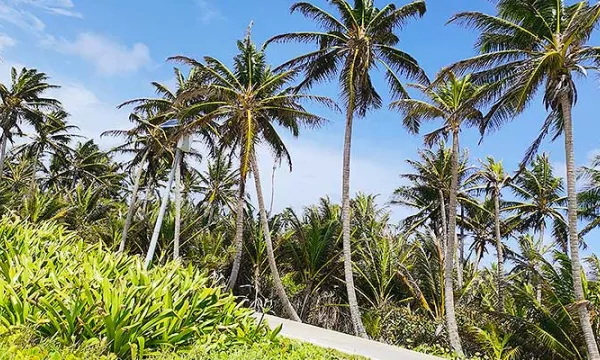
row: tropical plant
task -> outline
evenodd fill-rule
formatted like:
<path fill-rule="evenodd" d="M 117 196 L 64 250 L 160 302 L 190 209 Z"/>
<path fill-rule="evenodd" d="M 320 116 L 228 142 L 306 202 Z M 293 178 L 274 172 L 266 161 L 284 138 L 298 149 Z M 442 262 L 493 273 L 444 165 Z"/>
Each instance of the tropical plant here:
<path fill-rule="evenodd" d="M 346 121 L 344 143 L 342 187 L 342 212 L 345 277 L 352 320 L 355 332 L 358 336 L 367 337 L 361 318 L 354 286 L 351 255 L 350 182 L 350 166 L 352 131 L 353 120 L 355 116 L 364 117 L 368 110 L 381 107 L 382 99 L 372 83 L 371 73 L 379 66 L 383 69 L 393 97 L 409 97 L 398 75 L 404 75 L 424 83 L 428 82 L 427 77 L 414 58 L 395 47 L 400 40 L 394 32 L 411 18 L 421 16 L 426 12 L 425 2 L 421 0 L 399 7 L 390 3 L 379 9 L 372 0 L 356 0 L 353 5 L 347 1 L 330 0 L 331 5 L 339 12 L 337 17 L 309 2 L 298 2 L 291 6 L 291 12 L 299 12 L 322 27 L 322 32 L 297 32 L 279 35 L 272 38 L 268 42 L 288 42 L 293 41 L 317 44 L 318 49 L 290 60 L 283 67 L 301 68 L 304 72 L 306 78 L 300 83 L 299 88 L 309 88 L 316 83 L 333 79 L 338 75 L 342 98 L 346 108 Z"/>
<path fill-rule="evenodd" d="M 504 289 L 504 257 L 501 228 L 501 223 L 502 219 L 500 214 L 501 208 L 500 204 L 502 195 L 502 189 L 510 183 L 511 177 L 505 171 L 501 161 L 495 161 L 492 157 L 488 157 L 482 164 L 481 168 L 474 176 L 476 180 L 482 182 L 486 192 L 493 201 L 494 207 L 494 232 L 497 260 L 497 272 L 498 310 L 504 311 L 505 298 Z"/>
<path fill-rule="evenodd" d="M 44 121 L 44 111 L 50 110 L 52 111 L 60 109 L 61 105 L 58 100 L 44 97 L 45 93 L 49 90 L 58 88 L 59 87 L 48 83 L 49 78 L 45 73 L 32 69 L 23 68 L 18 72 L 14 66 L 11 70 L 11 82 L 10 86 L 0 83 L 0 98 L 2 102 L 0 105 L 0 128 L 3 132 L 0 136 L 0 179 L 3 175 L 7 141 L 13 141 L 13 133 L 22 134 L 21 126 L 24 122 L 34 126 L 38 125 Z"/>
<path fill-rule="evenodd" d="M 243 209 L 245 202 L 245 185 L 248 174 L 252 172 L 254 179 L 261 223 L 267 247 L 267 255 L 277 294 L 289 315 L 295 320 L 301 321 L 286 295 L 277 269 L 263 196 L 256 151 L 257 146 L 263 144 L 271 150 L 277 160 L 286 159 L 291 169 L 291 158 L 286 146 L 277 131 L 276 124 L 289 131 L 294 137 L 298 137 L 300 125 L 317 127 L 324 119 L 307 111 L 302 103 L 303 100 L 312 100 L 331 106 L 331 101 L 322 97 L 308 95 L 295 91 L 290 84 L 297 74 L 298 70 L 273 70 L 267 63 L 264 50 L 259 50 L 251 40 L 249 28 L 245 39 L 237 42 L 239 53 L 234 59 L 234 65 L 232 70 L 216 59 L 209 57 L 204 58 L 204 63 L 182 56 L 172 58 L 198 68 L 206 77 L 206 85 L 200 83 L 195 91 L 199 93 L 210 93 L 208 104 L 215 107 L 201 118 L 186 125 L 190 127 L 196 126 L 196 122 L 201 122 L 222 120 L 220 135 L 221 147 L 234 149 L 239 155 L 240 163 L 239 172 L 236 234 L 235 238 L 236 254 L 232 271 L 228 284 L 228 288 L 233 288 L 236 283 L 241 259 L 243 240 Z"/>
<path fill-rule="evenodd" d="M 600 354 L 592 328 L 580 278 L 579 239 L 577 227 L 577 200 L 572 115 L 572 108 L 577 99 L 575 75 L 587 75 L 588 70 L 595 71 L 600 63 L 600 49 L 587 44 L 600 19 L 600 4 L 582 1 L 569 5 L 562 1 L 544 0 L 532 2 L 507 0 L 498 0 L 496 4 L 497 16 L 474 12 L 466 12 L 455 15 L 450 21 L 473 27 L 481 32 L 477 45 L 482 54 L 450 66 L 455 71 L 475 71 L 473 77 L 476 82 L 495 82 L 498 98 L 482 127 L 483 132 L 493 130 L 523 111 L 534 98 L 534 94 L 542 87 L 544 94 L 543 100 L 549 114 L 537 139 L 529 150 L 523 164 L 527 163 L 545 136 L 554 128 L 556 138 L 564 133 L 567 174 L 567 196 L 569 240 L 575 291 L 579 317 L 585 336 L 589 358 L 600 359 Z"/>
<path fill-rule="evenodd" d="M 429 121 L 439 119 L 443 121 L 443 126 L 424 136 L 425 143 L 429 145 L 435 144 L 442 138 L 452 135 L 452 152 L 451 181 L 448 206 L 448 227 L 446 243 L 445 270 L 445 296 L 447 325 L 452 347 L 460 357 L 463 353 L 455 317 L 453 290 L 453 265 L 454 261 L 457 214 L 457 202 L 459 187 L 459 133 L 465 126 L 480 126 L 483 116 L 477 106 L 486 99 L 488 86 L 476 86 L 468 75 L 463 78 L 458 78 L 453 73 L 449 73 L 438 79 L 429 87 L 414 85 L 421 90 L 430 102 L 413 99 L 403 99 L 393 102 L 391 107 L 400 111 L 404 116 L 403 123 L 409 132 L 418 134 L 423 121 Z"/>

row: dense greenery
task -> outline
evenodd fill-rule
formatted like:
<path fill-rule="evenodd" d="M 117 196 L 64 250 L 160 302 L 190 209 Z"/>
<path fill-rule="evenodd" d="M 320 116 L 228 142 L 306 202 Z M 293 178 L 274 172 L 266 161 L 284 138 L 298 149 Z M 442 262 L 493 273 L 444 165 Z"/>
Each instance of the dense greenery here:
<path fill-rule="evenodd" d="M 423 0 L 398 7 L 369 0 L 329 0 L 326 8 L 302 1 L 291 7 L 321 27 L 321 31 L 276 35 L 262 48 L 252 42 L 250 28 L 230 63 L 207 56 L 199 60 L 179 55 L 170 59 L 190 68 L 188 73 L 175 69 L 176 90 L 155 82 L 157 97 L 133 99 L 120 105 L 131 108 L 131 129 L 106 131 L 123 142 L 113 149 L 102 149 L 95 140 L 79 138 L 59 100 L 50 98 L 47 91 L 56 87 L 46 73 L 31 69 L 13 70 L 10 83 L 0 85 L 0 212 L 0 323 L 6 338 L 24 331 L 33 351 L 88 351 L 130 357 L 177 348 L 196 348 L 215 358 L 291 350 L 280 356 L 312 356 L 318 350 L 293 343 L 277 348 L 268 344 L 273 334 L 253 321 L 241 304 L 316 325 L 444 356 L 498 359 L 599 359 L 596 340 L 600 334 L 600 260 L 596 255 L 580 260 L 579 251 L 600 223 L 600 156 L 581 169 L 575 168 L 572 107 L 576 105 L 577 75 L 585 75 L 600 66 L 600 48 L 587 44 L 600 17 L 600 4 L 546 0 L 495 0 L 495 15 L 464 11 L 450 20 L 479 31 L 477 56 L 445 67 L 433 80 L 428 78 L 413 57 L 399 49 L 396 29 L 427 11 Z M 299 136 L 302 127 L 316 127 L 324 121 L 310 103 L 346 113 L 342 198 L 339 204 L 325 196 L 312 206 L 275 212 L 264 198 L 256 149 L 266 146 L 278 161 L 293 162 L 280 130 Z M 410 133 L 419 134 L 426 121 L 440 125 L 426 135 L 418 158 L 406 160 L 411 169 L 390 200 L 367 194 L 350 195 L 350 155 L 353 120 L 385 105 L 370 76 L 382 70 L 393 98 L 390 105 Z M 476 161 L 461 146 L 463 128 L 474 127 L 487 137 L 504 123 L 518 118 L 540 89 L 549 115 L 518 169 L 509 169 L 492 156 Z M 548 154 L 537 154 L 543 140 L 549 134 L 566 139 L 567 179 L 557 177 Z M 278 66 L 268 64 L 267 50 L 289 40 L 316 44 L 318 48 Z M 312 84 L 338 79 L 341 96 L 337 101 L 312 94 Z M 390 221 L 390 205 L 410 208 L 414 213 L 396 225 Z M 255 182 L 256 202 L 247 194 L 246 183 L 251 176 Z M 187 147 L 190 137 L 200 141 L 199 150 Z M 410 94 L 404 77 L 417 81 Z M 174 204 L 168 200 L 174 186 Z"/>

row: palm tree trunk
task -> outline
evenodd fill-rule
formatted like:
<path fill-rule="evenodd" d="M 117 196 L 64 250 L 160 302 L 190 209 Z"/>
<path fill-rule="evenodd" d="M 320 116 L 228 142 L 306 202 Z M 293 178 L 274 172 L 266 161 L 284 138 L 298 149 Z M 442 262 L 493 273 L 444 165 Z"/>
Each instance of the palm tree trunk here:
<path fill-rule="evenodd" d="M 350 201 L 350 169 L 353 116 L 354 111 L 352 101 L 349 101 L 346 117 L 346 124 L 343 155 L 342 192 L 342 234 L 344 262 L 344 272 L 352 324 L 356 335 L 364 338 L 368 337 L 362 321 L 357 299 L 353 276 L 353 265 L 351 257 L 351 246 Z"/>
<path fill-rule="evenodd" d="M 536 262 L 534 266 L 535 271 L 535 275 L 534 275 L 536 283 L 536 299 L 538 303 L 541 303 L 542 299 L 542 281 L 538 275 L 540 271 L 536 261 Z M 544 220 L 540 227 L 540 238 L 539 242 L 540 246 L 543 246 L 544 242 L 545 224 Z M 535 249 L 539 252 L 540 249 Z"/>
<path fill-rule="evenodd" d="M 460 241 L 458 237 L 458 235 L 455 230 L 455 232 L 454 236 L 455 242 L 454 259 L 456 268 L 457 279 L 457 288 L 462 289 L 464 285 L 463 274 L 463 268 L 461 260 L 459 253 L 456 248 L 460 246 Z"/>
<path fill-rule="evenodd" d="M 147 157 L 147 152 L 143 157 L 138 168 L 135 176 L 135 180 L 129 205 L 125 223 L 123 228 L 121 241 L 118 250 L 119 254 L 120 253 L 124 252 L 128 233 L 130 227 L 133 219 L 137 197 L 138 192 L 142 177 L 144 165 L 146 161 Z"/>
<path fill-rule="evenodd" d="M 504 312 L 504 292 L 503 288 L 504 282 L 503 275 L 504 277 L 504 260 L 502 242 L 500 227 L 500 210 L 499 197 L 500 199 L 499 189 L 496 188 L 494 191 L 494 208 L 495 212 L 494 216 L 495 228 L 495 237 L 497 256 L 497 276 L 498 304 L 498 308 L 500 312 Z"/>
<path fill-rule="evenodd" d="M 175 214 L 174 237 L 174 249 L 173 256 L 174 260 L 180 260 L 180 243 L 181 221 L 181 212 L 182 194 L 181 171 L 181 158 L 176 165 L 175 182 Z"/>
<path fill-rule="evenodd" d="M 455 249 L 456 219 L 456 213 L 458 186 L 458 167 L 459 145 L 459 134 L 456 129 L 453 133 L 452 160 L 452 176 L 449 203 L 449 215 L 448 244 L 446 254 L 444 261 L 444 287 L 446 324 L 451 345 L 456 354 L 460 357 L 464 356 L 458 331 L 458 326 L 456 320 L 454 301 L 453 276 L 453 268 Z"/>
<path fill-rule="evenodd" d="M 245 180 L 244 176 L 240 176 L 238 194 L 238 198 L 236 220 L 236 229 L 234 241 L 235 247 L 235 255 L 232 269 L 227 286 L 227 290 L 231 290 L 235 287 L 237 280 L 242 258 L 243 250 L 244 215 L 245 199 Z M 242 161 L 243 157 L 240 153 L 240 161 Z"/>
<path fill-rule="evenodd" d="M 445 199 L 443 191 L 441 188 L 438 188 L 438 194 L 440 203 L 440 207 L 442 227 L 442 240 L 441 244 L 442 246 L 442 251 L 445 252 L 447 247 L 448 230 L 447 223 L 447 217 L 446 212 Z"/>
<path fill-rule="evenodd" d="M 4 131 L 2 131 L 2 135 L 0 137 L 0 180 L 3 176 L 5 162 L 5 159 L 7 143 L 7 138 L 4 133 Z"/>
<path fill-rule="evenodd" d="M 276 263 L 273 246 L 262 190 L 258 165 L 255 154 L 251 154 L 251 167 L 254 177 L 261 224 L 266 244 L 268 262 L 271 272 L 276 292 L 285 310 L 293 321 L 301 322 L 300 318 L 293 307 L 286 293 L 280 278 Z"/>
<path fill-rule="evenodd" d="M 177 148 L 172 169 L 169 176 L 166 188 L 161 201 L 161 205 L 156 223 L 154 229 L 149 248 L 147 255 L 145 259 L 145 267 L 148 267 L 152 260 L 155 252 L 159 236 L 169 200 L 170 194 L 172 187 L 174 179 L 177 166 L 181 158 L 181 150 Z"/>
<path fill-rule="evenodd" d="M 584 296 L 581 277 L 581 267 L 579 253 L 579 241 L 577 225 L 577 212 L 578 206 L 577 202 L 574 145 L 572 119 L 572 104 L 567 94 L 563 92 L 560 96 L 561 105 L 563 114 L 565 143 L 565 152 L 567 172 L 568 221 L 569 229 L 569 242 L 571 257 L 574 292 L 581 325 L 588 351 L 588 357 L 595 360 L 600 359 L 600 355 L 591 324 L 590 315 L 588 311 L 587 302 Z"/>

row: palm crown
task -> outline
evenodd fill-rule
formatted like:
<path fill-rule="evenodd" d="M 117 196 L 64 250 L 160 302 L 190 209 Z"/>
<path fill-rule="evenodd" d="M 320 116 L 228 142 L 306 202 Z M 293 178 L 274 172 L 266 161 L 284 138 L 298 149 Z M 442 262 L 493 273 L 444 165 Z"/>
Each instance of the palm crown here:
<path fill-rule="evenodd" d="M 370 71 L 379 67 L 384 70 L 393 97 L 408 97 L 407 92 L 398 75 L 404 75 L 423 83 L 427 83 L 427 77 L 413 57 L 395 47 L 399 42 L 399 37 L 393 32 L 404 25 L 408 19 L 423 15 L 426 10 L 425 2 L 420 0 L 401 7 L 389 4 L 381 9 L 376 7 L 373 0 L 355 0 L 353 7 L 348 1 L 338 0 L 328 0 L 338 13 L 338 17 L 312 4 L 305 2 L 298 2 L 292 6 L 291 11 L 300 13 L 316 22 L 322 28 L 322 32 L 299 32 L 277 35 L 267 42 L 284 42 L 297 41 L 317 44 L 319 49 L 286 62 L 283 67 L 299 67 L 305 70 L 305 79 L 299 87 L 309 87 L 319 81 L 332 79 L 339 75 L 342 96 L 347 103 L 350 111 L 358 111 L 359 115 L 364 116 L 369 108 L 380 108 L 383 100 L 373 85 Z"/>
<path fill-rule="evenodd" d="M 572 105 L 577 101 L 577 91 L 573 76 L 577 74 L 585 76 L 589 70 L 596 70 L 600 62 L 600 47 L 586 45 L 598 21 L 600 14 L 600 4 L 589 5 L 588 1 L 581 1 L 573 5 L 566 5 L 563 1 L 547 0 L 532 1 L 514 0 L 496 0 L 496 6 L 498 14 L 494 16 L 478 12 L 464 12 L 456 15 L 449 21 L 482 31 L 476 44 L 482 54 L 453 64 L 449 69 L 460 72 L 473 71 L 472 79 L 476 84 L 497 83 L 493 90 L 500 96 L 491 109 L 482 127 L 483 131 L 495 130 L 505 122 L 513 119 L 515 115 L 523 111 L 536 94 L 539 89 L 543 88 L 545 106 L 552 110 L 542 128 L 540 135 L 528 152 L 521 166 L 528 164 L 544 137 L 553 129 L 556 133 L 555 138 L 562 133 L 562 117 L 559 97 L 564 94 Z"/>

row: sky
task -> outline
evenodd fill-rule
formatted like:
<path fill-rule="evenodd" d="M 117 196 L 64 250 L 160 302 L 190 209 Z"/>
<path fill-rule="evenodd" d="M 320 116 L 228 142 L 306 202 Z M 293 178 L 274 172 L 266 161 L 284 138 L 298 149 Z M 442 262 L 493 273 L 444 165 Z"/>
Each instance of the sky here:
<path fill-rule="evenodd" d="M 253 21 L 252 38 L 258 45 L 277 34 L 292 31 L 316 29 L 314 25 L 299 14 L 290 14 L 289 9 L 294 0 L 185 0 L 169 1 L 147 0 L 0 0 L 0 82 L 8 81 L 11 66 L 36 68 L 51 76 L 52 82 L 62 86 L 53 95 L 61 100 L 82 135 L 97 139 L 105 150 L 116 144 L 115 140 L 98 137 L 104 130 L 129 128 L 127 109 L 117 110 L 115 106 L 129 99 L 152 96 L 151 81 L 157 81 L 173 87 L 173 63 L 165 62 L 169 56 L 184 55 L 199 58 L 208 54 L 229 64 L 236 51 L 236 40 L 243 38 L 249 24 Z M 285 135 L 294 163 L 291 174 L 285 167 L 276 170 L 274 204 L 277 211 L 289 206 L 300 209 L 327 195 L 337 202 L 341 191 L 341 170 L 344 116 L 316 107 L 311 109 L 327 117 L 329 121 L 320 128 L 303 130 L 298 140 Z M 352 192 L 379 194 L 380 203 L 386 203 L 397 186 L 401 185 L 399 174 L 410 171 L 404 160 L 416 157 L 423 140 L 417 136 L 410 135 L 402 128 L 400 115 L 384 108 L 369 113 L 365 118 L 356 120 L 354 128 L 351 184 Z M 475 32 L 445 22 L 455 13 L 467 10 L 493 12 L 490 2 L 482 0 L 428 0 L 425 17 L 411 21 L 398 33 L 401 39 L 398 47 L 414 56 L 431 77 L 448 64 L 476 54 L 473 44 L 476 36 Z M 540 98 L 525 113 L 480 143 L 477 131 L 465 130 L 462 135 L 462 147 L 468 149 L 473 161 L 490 156 L 503 160 L 506 169 L 513 171 L 537 133 L 546 115 Z M 597 122 L 598 77 L 579 79 L 579 100 L 574 112 L 577 165 L 583 165 L 600 149 Z M 311 48 L 305 45 L 276 45 L 267 48 L 268 59 L 274 66 Z M 565 172 L 563 143 L 560 139 L 553 143 L 545 142 L 541 150 L 548 152 L 558 175 Z M 259 158 L 266 198 L 270 198 L 271 176 L 274 160 L 264 151 Z M 334 82 L 314 87 L 313 93 L 338 99 L 338 89 Z M 386 83 L 382 77 L 376 76 L 375 85 L 389 105 Z M 409 213 L 407 209 L 391 208 L 394 220 L 399 220 Z M 587 239 L 590 246 L 587 252 L 600 250 L 593 239 Z M 329 9 L 326 0 L 313 0 L 316 5 Z M 590 43 L 598 44 L 599 37 L 594 34 Z M 406 1 L 392 1 L 400 6 Z"/>

